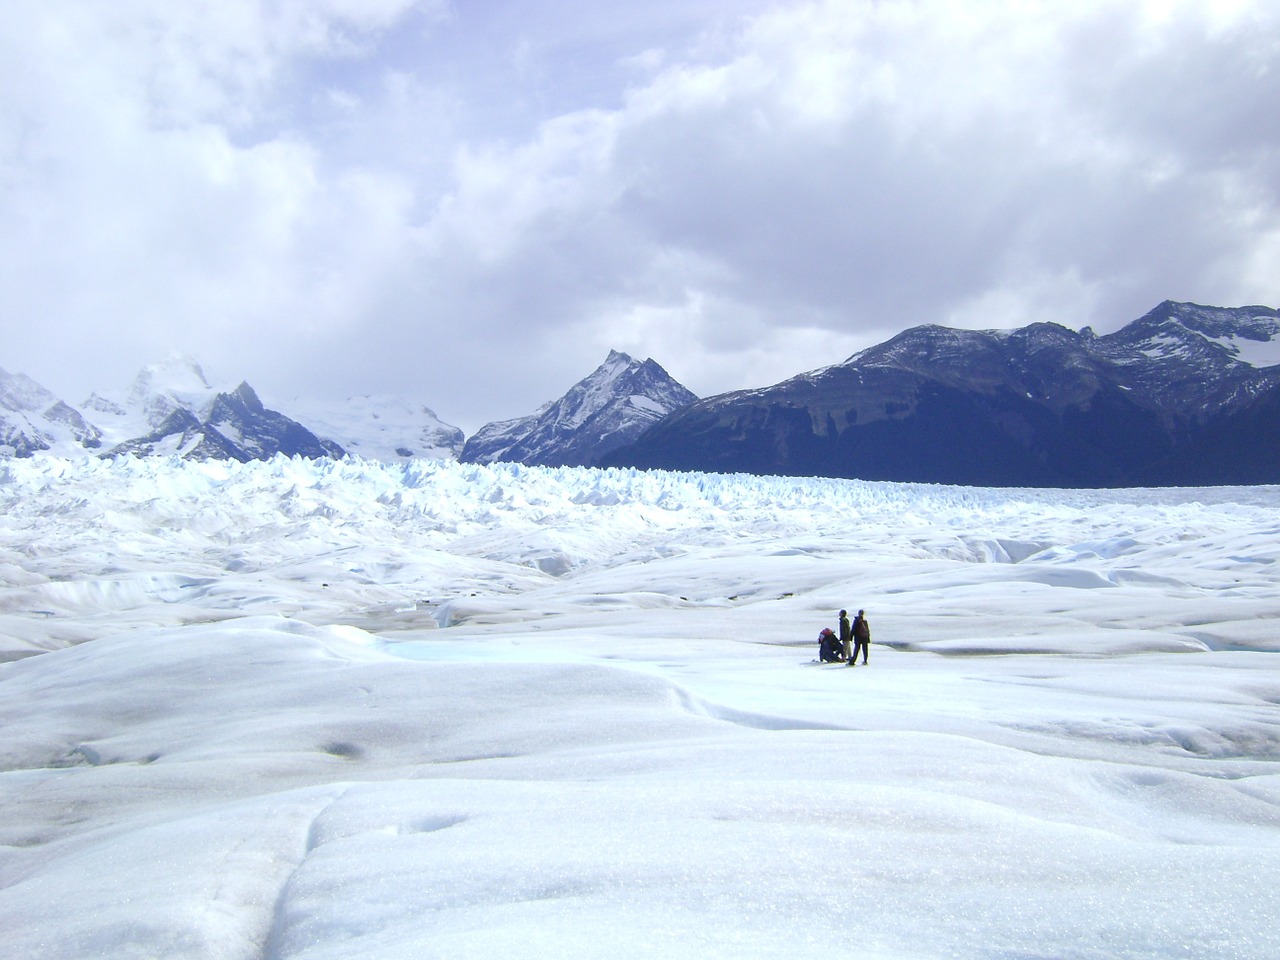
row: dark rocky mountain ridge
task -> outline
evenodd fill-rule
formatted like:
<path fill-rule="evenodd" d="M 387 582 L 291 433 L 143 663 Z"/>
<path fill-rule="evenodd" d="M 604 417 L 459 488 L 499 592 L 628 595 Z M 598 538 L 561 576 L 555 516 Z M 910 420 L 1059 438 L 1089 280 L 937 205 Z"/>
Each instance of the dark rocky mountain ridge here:
<path fill-rule="evenodd" d="M 275 455 L 342 456 L 345 449 L 330 438 L 340 422 L 344 442 L 405 458 L 417 449 L 479 462 L 505 460 L 544 465 L 616 466 L 1004 486 L 1085 487 L 1280 483 L 1280 313 L 1269 307 L 1220 308 L 1168 301 L 1116 332 L 1105 336 L 1044 322 L 1013 330 L 962 330 L 933 325 L 915 327 L 829 367 L 804 373 L 772 386 L 698 399 L 656 364 L 613 351 L 598 369 L 530 416 L 488 424 L 468 440 L 424 409 L 378 420 L 398 407 L 385 397 L 341 406 L 322 415 L 320 431 L 266 407 L 248 383 L 216 392 L 192 359 L 179 356 L 144 370 L 126 396 L 91 396 L 80 412 L 21 374 L 0 373 L 0 456 L 28 456 L 45 450 L 63 455 L 128 453 L 245 460 Z"/>
<path fill-rule="evenodd" d="M 1013 331 L 968 331 L 935 326 L 918 326 L 833 366 L 794 377 L 771 387 L 709 397 L 679 410 L 603 461 L 605 465 L 1005 486 L 1085 486 L 1260 483 L 1280 482 L 1275 440 L 1280 406 L 1280 367 L 1249 356 L 1280 345 L 1280 314 L 1268 307 L 1219 308 L 1168 302 L 1107 337 L 1043 322 Z"/>

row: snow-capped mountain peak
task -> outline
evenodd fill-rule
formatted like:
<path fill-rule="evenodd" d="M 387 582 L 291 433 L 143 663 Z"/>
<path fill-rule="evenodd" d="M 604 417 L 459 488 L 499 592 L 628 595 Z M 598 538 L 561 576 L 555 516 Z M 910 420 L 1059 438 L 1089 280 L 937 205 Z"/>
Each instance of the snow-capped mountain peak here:
<path fill-rule="evenodd" d="M 214 387 L 200 363 L 187 354 L 175 353 L 161 361 L 142 368 L 126 391 L 119 393 L 94 393 L 84 404 L 102 428 L 107 454 L 172 455 L 197 459 L 260 459 L 279 453 L 311 457 L 342 456 L 341 446 L 312 432 L 309 428 L 277 411 L 267 409 L 247 381 Z"/>
<path fill-rule="evenodd" d="M 81 405 L 100 425 L 109 444 L 118 444 L 156 431 L 178 411 L 187 411 L 202 420 L 220 392 L 230 392 L 235 385 L 229 385 L 221 390 L 212 386 L 200 364 L 190 355 L 175 352 L 159 362 L 143 366 L 125 391 L 95 391 Z"/>
<path fill-rule="evenodd" d="M 22 373 L 11 374 L 0 367 L 0 456 L 28 456 L 39 451 L 50 451 L 60 455 L 72 455 L 79 451 L 96 448 L 101 445 L 101 431 L 85 420 L 81 414 L 39 383 Z"/>
<path fill-rule="evenodd" d="M 175 351 L 160 362 L 144 366 L 135 378 L 130 393 L 131 398 L 141 398 L 163 393 L 182 394 L 200 394 L 211 390 L 211 385 L 201 365 L 190 355 Z"/>
<path fill-rule="evenodd" d="M 619 401 L 621 393 L 619 386 L 628 376 L 637 370 L 637 363 L 626 354 L 611 350 L 605 361 L 591 374 L 571 388 L 560 401 L 554 403 L 548 409 L 558 426 L 571 430 L 579 428 L 588 419 L 609 405 Z M 655 408 L 662 406 L 653 400 Z"/>
<path fill-rule="evenodd" d="M 43 452 L 70 458 L 97 455 L 175 456 L 192 459 L 263 459 L 279 453 L 309 457 L 340 457 L 349 451 L 368 460 L 455 459 L 463 444 L 463 431 L 444 422 L 427 406 L 392 396 L 361 396 L 339 402 L 296 399 L 279 406 L 265 403 L 247 382 L 219 382 L 210 378 L 201 364 L 189 354 L 177 353 L 143 367 L 123 390 L 92 392 L 77 411 L 28 376 L 0 370 L 0 457 L 27 457 Z M 278 410 L 289 409 L 293 418 Z"/>
<path fill-rule="evenodd" d="M 24 374 L 20 373 L 12 374 L 0 367 L 0 407 L 13 411 L 41 411 L 58 401 L 57 397 L 41 385 Z"/>
<path fill-rule="evenodd" d="M 602 364 L 567 391 L 565 395 L 526 417 L 486 424 L 464 445 L 460 459 L 478 462 L 506 460 L 530 464 L 591 466 L 599 462 L 608 453 L 630 442 L 666 414 L 697 399 L 695 395 L 670 377 L 654 360 L 637 361 L 623 352 L 611 350 Z"/>
<path fill-rule="evenodd" d="M 201 366 L 194 358 L 182 353 L 174 353 L 160 362 L 144 367 L 135 378 L 126 399 L 125 408 L 142 412 L 149 426 L 156 427 L 177 409 L 184 409 L 197 413 L 205 413 L 220 391 L 212 387 Z"/>

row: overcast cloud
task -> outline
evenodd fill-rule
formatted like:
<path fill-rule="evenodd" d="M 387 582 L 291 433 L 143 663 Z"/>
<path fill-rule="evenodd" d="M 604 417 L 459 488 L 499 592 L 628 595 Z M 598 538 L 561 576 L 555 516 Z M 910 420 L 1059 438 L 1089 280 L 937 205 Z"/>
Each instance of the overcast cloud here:
<path fill-rule="evenodd" d="M 179 349 L 198 357 L 215 376 L 246 379 L 271 397 L 396 393 L 424 402 L 469 433 L 487 421 L 527 414 L 591 371 L 611 348 L 654 359 L 699 395 L 768 384 L 828 364 L 919 322 L 1002 328 L 1042 320 L 1112 330 L 1167 298 L 1225 305 L 1280 302 L 1280 5 L 1258 2 L 855 1 L 810 3 L 541 0 L 0 0 L 6 27 L 0 38 L 0 367 L 25 372 L 75 404 L 92 389 L 123 387 L 141 366 Z"/>

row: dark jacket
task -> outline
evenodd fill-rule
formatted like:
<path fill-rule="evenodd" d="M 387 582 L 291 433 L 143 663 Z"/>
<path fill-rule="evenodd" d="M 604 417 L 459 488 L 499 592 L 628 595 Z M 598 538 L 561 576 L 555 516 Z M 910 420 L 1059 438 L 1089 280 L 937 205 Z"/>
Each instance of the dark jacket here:
<path fill-rule="evenodd" d="M 866 619 L 861 616 L 856 616 L 853 622 L 852 627 L 853 638 L 863 642 L 869 642 L 870 638 L 870 632 L 869 625 Z"/>

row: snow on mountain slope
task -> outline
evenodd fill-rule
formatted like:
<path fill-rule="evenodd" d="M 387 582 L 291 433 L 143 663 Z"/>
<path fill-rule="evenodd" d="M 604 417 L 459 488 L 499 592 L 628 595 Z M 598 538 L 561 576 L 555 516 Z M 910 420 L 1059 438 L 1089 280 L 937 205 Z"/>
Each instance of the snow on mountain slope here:
<path fill-rule="evenodd" d="M 200 364 L 189 355 L 175 352 L 159 362 L 144 366 L 126 390 L 94 392 L 81 406 L 102 428 L 108 447 L 152 433 L 177 411 L 186 410 L 200 419 L 208 413 L 218 393 L 234 391 L 236 384 L 230 383 L 216 387 L 210 384 Z"/>
<path fill-rule="evenodd" d="M 314 432 L 337 442 L 350 454 L 367 459 L 391 462 L 408 459 L 455 459 L 463 447 L 464 435 L 460 429 L 444 422 L 427 406 L 397 396 L 372 395 L 352 397 L 340 402 L 330 402 L 301 398 L 277 402 L 277 407 L 285 409 Z"/>
<path fill-rule="evenodd" d="M 103 432 L 111 442 L 105 452 L 110 455 L 171 456 L 199 459 L 265 459 L 278 452 L 309 457 L 342 456 L 342 447 L 278 411 L 267 409 L 247 382 L 222 386 L 211 385 L 199 363 L 186 354 L 174 353 L 160 363 L 143 367 L 126 392 L 92 395 L 84 406 L 104 425 Z"/>
<path fill-rule="evenodd" d="M 1201 340 L 1220 349 L 1224 355 L 1234 361 L 1259 369 L 1280 364 L 1280 311 L 1260 306 L 1225 308 L 1185 303 L 1166 302 L 1142 320 L 1151 320 L 1152 341 L 1163 341 L 1162 347 L 1153 345 L 1154 356 L 1166 356 L 1170 349 L 1195 355 L 1187 343 Z"/>
<path fill-rule="evenodd" d="M 102 445 L 101 432 L 77 411 L 41 385 L 24 374 L 11 374 L 0 367 L 0 456 L 26 456 L 45 451 L 62 456 L 73 456 L 86 450 L 95 450 Z"/>
<path fill-rule="evenodd" d="M 291 411 L 289 416 L 266 407 L 247 383 L 211 383 L 202 366 L 191 356 L 177 352 L 157 363 L 145 366 L 125 390 L 94 392 L 82 406 L 93 423 L 26 376 L 0 372 L 0 456 L 26 456 L 43 451 L 62 456 L 105 453 L 245 460 L 270 456 L 277 450 L 308 456 L 340 456 L 349 445 L 351 452 L 364 458 L 393 461 L 411 458 L 455 458 L 463 445 L 462 431 L 440 420 L 430 408 L 395 397 L 365 396 L 338 403 L 297 400 L 274 406 Z"/>
<path fill-rule="evenodd" d="M 24 374 L 11 374 L 0 368 L 0 408 L 15 412 L 41 412 L 58 401 L 57 397 L 45 388 Z"/>
<path fill-rule="evenodd" d="M 611 350 L 604 363 L 559 398 L 545 405 L 530 416 L 486 424 L 465 442 L 460 459 L 473 462 L 506 461 L 545 465 L 595 465 L 612 451 L 629 443 L 665 415 L 696 400 L 696 396 L 670 377 L 664 369 L 651 359 L 640 362 L 623 353 Z"/>
<path fill-rule="evenodd" d="M 1229 335 L 1218 340 L 1241 362 L 1257 368 L 1264 368 L 1280 365 L 1280 336 L 1273 335 L 1270 339 L 1262 340 L 1235 335 Z"/>

